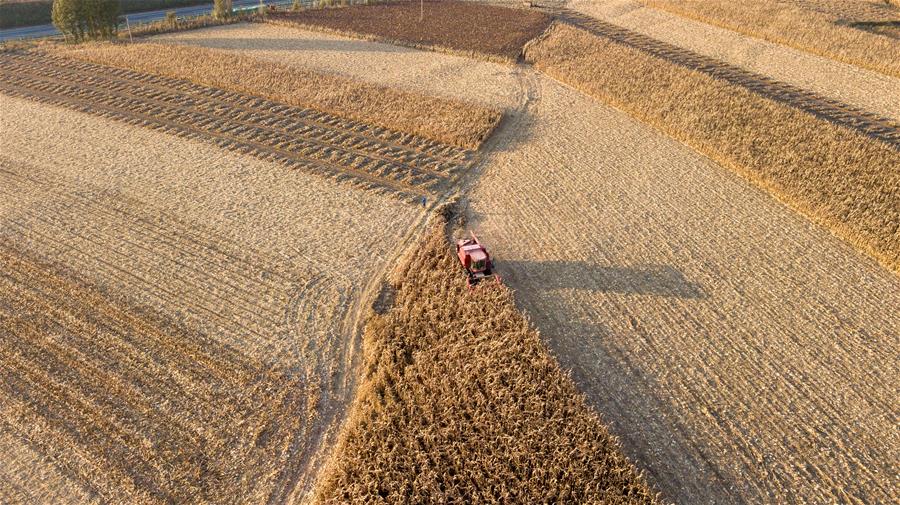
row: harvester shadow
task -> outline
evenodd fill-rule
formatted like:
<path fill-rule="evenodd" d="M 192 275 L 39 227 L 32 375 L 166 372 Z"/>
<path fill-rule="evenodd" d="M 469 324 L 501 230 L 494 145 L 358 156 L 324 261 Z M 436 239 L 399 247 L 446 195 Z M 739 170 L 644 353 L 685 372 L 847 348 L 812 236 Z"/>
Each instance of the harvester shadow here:
<path fill-rule="evenodd" d="M 669 265 L 658 265 L 654 264 L 627 266 L 606 266 L 580 261 L 502 261 L 499 270 L 502 276 L 506 271 L 513 277 L 524 277 L 523 281 L 544 289 L 562 289 L 569 288 L 603 292 L 670 297 L 689 299 L 705 299 L 706 295 L 699 285 L 691 282 L 677 269 Z"/>
<path fill-rule="evenodd" d="M 361 44 L 356 40 L 299 39 L 277 38 L 245 38 L 235 37 L 233 38 L 216 38 L 178 39 L 177 43 L 183 45 L 198 46 L 217 49 L 242 49 L 252 51 L 320 51 L 349 52 L 411 52 L 412 49 L 395 46 L 385 46 L 373 44 Z"/>

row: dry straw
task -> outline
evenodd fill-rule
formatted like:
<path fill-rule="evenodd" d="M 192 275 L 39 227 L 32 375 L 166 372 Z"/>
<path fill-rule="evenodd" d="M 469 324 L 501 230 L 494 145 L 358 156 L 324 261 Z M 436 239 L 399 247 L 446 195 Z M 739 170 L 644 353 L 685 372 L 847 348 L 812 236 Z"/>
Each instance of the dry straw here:
<path fill-rule="evenodd" d="M 398 131 L 410 133 L 444 143 L 467 148 L 477 148 L 490 134 L 500 120 L 501 111 L 445 98 L 437 98 L 357 81 L 207 48 L 153 43 L 125 44 L 102 43 L 73 48 L 61 47 L 56 50 L 69 57 L 91 62 L 192 81 L 204 85 L 260 96 L 291 105 L 310 108 Z"/>
<path fill-rule="evenodd" d="M 874 257 L 894 271 L 900 271 L 900 154 L 886 144 L 780 103 L 762 97 L 743 88 L 673 64 L 640 51 L 604 39 L 567 25 L 556 25 L 543 37 L 528 48 L 526 56 L 540 70 L 589 94 L 607 101 L 683 141 L 769 190 L 781 199 Z"/>
<path fill-rule="evenodd" d="M 364 334 L 364 359 L 360 388 L 344 435 L 319 485 L 318 498 L 325 503 L 655 503 L 656 498 L 630 462 L 621 454 L 616 441 L 560 368 L 526 318 L 516 310 L 511 292 L 501 285 L 485 284 L 470 292 L 446 238 L 444 221 L 441 217 L 393 275 L 394 306 L 384 315 L 373 315 Z"/>
<path fill-rule="evenodd" d="M 900 43 L 897 39 L 865 31 L 848 25 L 842 16 L 813 11 L 773 0 L 742 2 L 731 0 L 647 0 L 649 6 L 780 44 L 784 44 L 809 52 L 900 78 Z M 855 19 L 851 21 L 887 21 L 890 19 Z M 900 22 L 900 15 L 894 15 L 892 19 Z"/>

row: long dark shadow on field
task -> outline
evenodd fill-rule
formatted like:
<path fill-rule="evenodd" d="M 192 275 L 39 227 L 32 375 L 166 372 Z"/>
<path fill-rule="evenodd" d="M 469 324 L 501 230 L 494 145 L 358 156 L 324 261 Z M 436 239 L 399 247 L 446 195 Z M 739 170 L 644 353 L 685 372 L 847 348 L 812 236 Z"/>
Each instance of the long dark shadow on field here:
<path fill-rule="evenodd" d="M 683 298 L 688 299 L 702 299 L 707 297 L 700 286 L 688 280 L 681 271 L 669 265 L 652 264 L 627 266 L 608 266 L 579 261 L 505 261 L 499 266 L 501 272 L 508 267 L 522 277 L 527 276 L 530 285 L 536 285 L 543 289 L 562 289 L 567 288 L 582 289 L 600 292 L 609 292 Z"/>
<path fill-rule="evenodd" d="M 386 50 L 383 45 L 369 44 L 360 44 L 357 40 L 301 39 L 275 38 L 236 38 L 213 38 L 179 39 L 174 42 L 178 44 L 205 47 L 219 49 L 239 49 L 251 51 L 328 51 L 351 52 L 409 52 L 413 50 L 397 46 L 388 46 L 391 48 Z"/>

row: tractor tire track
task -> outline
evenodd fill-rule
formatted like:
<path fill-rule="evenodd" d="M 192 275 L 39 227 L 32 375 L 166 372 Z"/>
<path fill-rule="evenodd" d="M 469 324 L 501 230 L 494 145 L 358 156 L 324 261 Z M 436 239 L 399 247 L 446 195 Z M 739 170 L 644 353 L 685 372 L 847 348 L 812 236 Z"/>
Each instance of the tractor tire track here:
<path fill-rule="evenodd" d="M 144 126 L 186 138 L 211 141 L 219 147 L 283 164 L 292 169 L 302 169 L 340 181 L 347 180 L 360 187 L 386 191 L 401 198 L 414 199 L 420 194 L 420 190 L 392 178 L 383 179 L 349 167 L 331 164 L 303 154 L 297 154 L 231 134 L 239 127 L 232 125 L 222 125 L 215 120 L 201 122 L 199 126 L 211 125 L 210 130 L 197 128 L 190 117 L 172 118 L 173 109 L 168 110 L 168 119 L 157 116 L 161 110 L 148 107 L 146 113 L 115 107 L 120 105 L 130 108 L 139 106 L 135 101 L 120 96 L 116 102 L 96 95 L 90 96 L 87 90 L 78 85 L 64 85 L 58 86 L 38 80 L 28 81 L 21 77 L 18 83 L 10 80 L 0 83 L 0 91 L 15 97 L 27 98 L 45 103 L 62 106 L 81 112 L 90 113 L 136 125 Z"/>
<path fill-rule="evenodd" d="M 251 112 L 268 111 L 293 121 L 297 121 L 308 126 L 322 129 L 321 133 L 327 135 L 346 135 L 374 141 L 387 148 L 408 151 L 412 157 L 422 153 L 442 159 L 460 162 L 470 159 L 474 153 L 470 150 L 438 142 L 406 133 L 399 132 L 314 110 L 300 107 L 287 105 L 259 97 L 206 86 L 182 80 L 113 67 L 43 53 L 21 52 L 6 52 L 8 55 L 54 62 L 59 67 L 82 71 L 88 74 L 102 73 L 106 77 L 142 83 L 157 89 L 177 91 L 186 96 L 203 99 L 209 99 Z"/>
<path fill-rule="evenodd" d="M 1 390 L 10 393 L 6 398 L 12 408 L 36 425 L 46 423 L 58 442 L 85 450 L 91 464 L 79 465 L 82 482 L 97 481 L 89 475 L 97 471 L 135 483 L 143 493 L 162 501 L 181 500 L 196 492 L 209 493 L 182 480 L 204 466 L 203 459 L 171 458 L 163 454 L 183 450 L 212 456 L 212 452 L 229 449 L 218 441 L 227 434 L 208 429 L 224 419 L 247 420 L 247 413 L 282 405 L 282 390 L 272 388 L 273 372 L 257 373 L 257 363 L 207 340 L 200 355 L 186 353 L 184 347 L 197 347 L 200 342 L 178 341 L 180 332 L 174 332 L 167 322 L 154 322 L 153 316 L 131 313 L 112 304 L 78 278 L 34 260 L 11 244 L 4 244 L 0 256 L 3 266 L 4 300 L 12 304 L 9 310 L 0 311 L 0 327 L 5 335 L 0 354 L 9 371 L 4 373 Z M 101 352 L 124 342 L 136 333 L 156 339 L 159 345 L 146 349 L 132 348 L 123 356 Z M 101 486 L 101 495 L 110 500 L 127 490 Z M 168 384 L 160 379 L 181 377 L 177 384 Z M 146 374 L 156 366 L 161 376 Z M 291 436 L 301 435 L 307 428 L 298 428 Z M 292 400 L 281 407 L 306 403 Z M 147 459 L 147 451 L 163 453 Z M 175 483 L 170 476 L 173 471 L 178 476 Z M 173 390 L 185 393 L 172 397 Z M 190 411 L 190 418 L 178 415 Z M 150 447 L 143 440 L 154 440 Z M 236 425 L 226 430 L 243 429 Z M 296 382 L 300 377 L 284 379 Z"/>

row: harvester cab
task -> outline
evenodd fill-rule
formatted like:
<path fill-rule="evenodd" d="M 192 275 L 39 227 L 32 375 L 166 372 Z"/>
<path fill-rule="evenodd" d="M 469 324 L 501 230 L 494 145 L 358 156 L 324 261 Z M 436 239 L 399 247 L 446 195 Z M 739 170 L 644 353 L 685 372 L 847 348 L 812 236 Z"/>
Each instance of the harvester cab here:
<path fill-rule="evenodd" d="M 487 250 L 479 241 L 475 234 L 471 232 L 471 238 L 464 238 L 457 240 L 456 247 L 458 257 L 467 274 L 467 284 L 471 289 L 479 282 L 487 278 L 494 278 L 498 282 L 500 281 L 499 276 L 494 275 L 492 261 Z"/>

